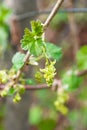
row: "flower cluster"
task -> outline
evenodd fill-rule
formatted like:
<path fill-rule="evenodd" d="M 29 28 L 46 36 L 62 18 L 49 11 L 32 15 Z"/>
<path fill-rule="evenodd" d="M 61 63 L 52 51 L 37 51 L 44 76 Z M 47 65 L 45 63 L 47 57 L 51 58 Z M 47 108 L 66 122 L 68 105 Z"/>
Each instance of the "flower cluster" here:
<path fill-rule="evenodd" d="M 44 75 L 44 77 L 48 86 L 51 86 L 53 83 L 54 77 L 56 73 L 54 72 L 56 71 L 55 66 L 54 66 L 56 62 L 54 61 L 50 61 L 50 64 L 47 60 L 46 65 L 44 69 L 40 69 L 40 70 Z"/>
<path fill-rule="evenodd" d="M 67 114 L 68 110 L 69 109 L 65 106 L 65 102 L 69 99 L 69 96 L 67 92 L 63 91 L 60 93 L 58 93 L 57 98 L 57 99 L 54 103 L 55 106 L 57 110 L 61 112 L 63 114 Z"/>

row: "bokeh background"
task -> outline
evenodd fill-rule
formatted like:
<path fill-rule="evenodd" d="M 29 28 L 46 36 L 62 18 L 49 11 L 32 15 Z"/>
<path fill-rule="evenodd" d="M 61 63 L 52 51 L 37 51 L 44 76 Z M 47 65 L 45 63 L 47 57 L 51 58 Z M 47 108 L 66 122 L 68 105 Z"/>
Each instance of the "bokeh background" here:
<path fill-rule="evenodd" d="M 71 93 L 70 94 L 70 98 L 68 102 L 66 103 L 68 110 L 69 108 L 68 114 L 64 115 L 57 111 L 54 105 L 54 101 L 56 100 L 56 93 L 51 91 L 52 90 L 44 90 L 30 91 L 26 92 L 23 96 L 23 100 L 20 103 L 16 104 L 13 103 L 11 98 L 4 98 L 0 100 L 0 130 L 87 130 L 87 78 L 85 75 L 85 79 L 83 84 L 76 90 Z M 53 43 L 62 48 L 62 51 L 63 55 L 61 59 L 61 60 L 56 63 L 57 72 L 56 78 L 61 78 L 62 75 L 65 70 L 69 70 L 73 65 L 77 64 L 76 61 L 76 54 L 79 49 L 80 48 L 85 45 L 87 46 L 87 0 L 66 0 L 63 4 L 60 11 L 56 15 L 50 24 L 46 31 L 46 40 Z M 0 0 L 0 69 L 8 69 L 12 66 L 11 59 L 12 57 L 16 51 L 22 51 L 20 47 L 20 40 L 22 37 L 24 32 L 24 28 L 26 27 L 30 28 L 30 21 L 33 19 L 39 19 L 43 22 L 45 21 L 49 13 L 54 5 L 56 1 L 57 0 L 4 0 Z M 29 72 L 25 72 L 27 76 L 27 77 L 31 79 L 35 70 L 35 68 L 30 67 Z M 28 80 L 28 84 L 32 84 L 32 80 Z M 71 11 L 67 10 L 71 8 Z M 39 11 L 40 13 L 37 12 Z"/>

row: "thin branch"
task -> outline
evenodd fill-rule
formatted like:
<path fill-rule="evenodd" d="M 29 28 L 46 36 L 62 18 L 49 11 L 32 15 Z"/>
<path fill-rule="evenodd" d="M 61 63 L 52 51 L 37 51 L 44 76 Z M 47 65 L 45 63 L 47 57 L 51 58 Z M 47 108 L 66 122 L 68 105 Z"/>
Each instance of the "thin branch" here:
<path fill-rule="evenodd" d="M 32 85 L 25 85 L 25 89 L 28 90 L 40 90 L 47 89 L 51 89 L 51 87 L 50 87 L 45 84 L 40 84 L 42 85 L 34 85 L 36 86 Z"/>
<path fill-rule="evenodd" d="M 54 79 L 54 81 L 53 86 L 50 87 L 45 84 L 38 85 L 32 86 L 34 85 L 25 85 L 25 89 L 28 90 L 36 90 L 49 89 L 53 89 L 51 90 L 56 91 L 58 87 L 59 88 L 61 89 L 62 88 L 60 82 L 61 82 L 61 78 L 60 80 L 58 79 Z M 76 74 L 79 78 L 80 77 L 87 75 L 87 70 L 84 70 L 79 72 Z M 58 90 L 59 90 L 59 89 L 58 88 Z"/>
<path fill-rule="evenodd" d="M 59 79 L 58 80 L 54 80 L 54 83 L 56 81 L 56 83 L 54 85 L 52 87 L 47 86 L 46 84 L 38 84 L 38 85 L 25 85 L 25 88 L 26 90 L 42 90 L 42 89 L 52 89 L 53 90 L 53 87 L 55 87 L 55 86 L 59 86 L 59 82 L 57 82 L 57 81 L 59 81 Z M 76 75 L 79 77 L 87 75 L 87 70 L 84 70 L 77 73 Z M 0 90 L 3 90 L 5 86 L 5 85 L 0 84 Z M 56 85 L 54 86 L 54 85 Z M 61 81 L 61 80 L 60 80 Z"/>
<path fill-rule="evenodd" d="M 27 51 L 27 52 L 24 59 L 24 63 L 23 67 L 19 70 L 15 78 L 17 79 L 14 79 L 16 84 L 16 81 L 17 83 L 19 79 L 24 67 L 29 59 L 30 55 L 29 51 Z"/>
<path fill-rule="evenodd" d="M 24 86 L 26 90 L 38 90 L 47 89 L 51 89 L 51 87 L 50 87 L 45 84 L 40 84 L 36 85 L 26 85 Z M 0 90 L 2 90 L 6 87 L 5 86 L 4 84 L 0 84 Z"/>
<path fill-rule="evenodd" d="M 56 4 L 55 5 L 47 19 L 44 24 L 44 28 L 48 28 L 47 27 L 50 23 L 53 18 L 59 9 L 64 0 L 57 0 Z"/>

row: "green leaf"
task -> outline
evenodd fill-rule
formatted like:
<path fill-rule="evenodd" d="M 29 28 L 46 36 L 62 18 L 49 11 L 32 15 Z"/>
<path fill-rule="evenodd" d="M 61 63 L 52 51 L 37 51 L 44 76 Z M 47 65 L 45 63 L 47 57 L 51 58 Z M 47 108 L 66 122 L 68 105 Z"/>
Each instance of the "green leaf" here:
<path fill-rule="evenodd" d="M 30 50 L 31 47 L 34 42 L 34 38 L 32 37 L 34 37 L 31 31 L 27 28 L 25 28 L 24 33 L 23 39 L 21 41 L 20 40 L 22 49 L 26 50 Z"/>
<path fill-rule="evenodd" d="M 78 51 L 76 56 L 77 60 L 77 62 L 79 69 L 83 70 L 87 69 L 87 45 L 84 46 Z"/>
<path fill-rule="evenodd" d="M 43 33 L 43 26 L 41 22 L 37 20 L 38 21 L 31 21 L 32 32 L 37 36 L 41 36 Z"/>
<path fill-rule="evenodd" d="M 23 54 L 19 52 L 18 52 L 13 56 L 12 61 L 13 65 L 16 70 L 19 70 L 24 64 L 24 60 L 25 54 Z"/>
<path fill-rule="evenodd" d="M 48 58 L 52 58 L 58 60 L 62 57 L 61 47 L 60 49 L 58 46 L 57 46 L 51 43 L 46 43 L 46 47 L 47 55 L 50 57 Z"/>
<path fill-rule="evenodd" d="M 80 85 L 82 81 L 82 78 L 81 77 L 76 76 L 76 74 L 74 73 L 74 71 L 70 70 L 64 74 L 64 73 L 62 79 L 63 86 L 65 90 L 67 90 L 67 91 L 73 91 L 73 90 L 76 90 Z M 70 72 L 69 72 L 70 71 Z"/>
<path fill-rule="evenodd" d="M 39 56 L 42 52 L 42 47 L 43 41 L 42 41 L 39 39 L 37 39 L 32 45 L 30 50 L 31 54 L 36 55 L 34 56 Z"/>
<path fill-rule="evenodd" d="M 41 34 L 37 34 L 36 32 L 33 31 L 31 32 L 29 29 L 26 28 L 25 30 L 25 32 L 22 40 L 21 40 L 21 47 L 22 47 L 22 49 L 24 49 L 24 50 L 29 50 L 31 54 L 35 55 L 36 56 L 40 55 L 42 53 L 43 40 L 42 40 L 42 36 L 37 36 Z M 37 30 L 39 30 L 39 28 Z M 32 30 L 34 30 L 33 28 Z M 38 32 L 38 31 L 37 32 Z"/>

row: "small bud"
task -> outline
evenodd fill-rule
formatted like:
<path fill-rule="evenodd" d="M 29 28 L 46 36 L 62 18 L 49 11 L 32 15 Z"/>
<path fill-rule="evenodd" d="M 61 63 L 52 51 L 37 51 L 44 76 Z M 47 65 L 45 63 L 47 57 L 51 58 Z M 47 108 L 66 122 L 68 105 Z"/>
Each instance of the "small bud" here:
<path fill-rule="evenodd" d="M 18 94 L 20 93 L 17 93 L 14 98 L 13 101 L 15 103 L 19 102 L 21 99 L 20 95 Z"/>
<path fill-rule="evenodd" d="M 2 91 L 1 91 L 0 95 L 2 96 L 0 97 L 4 97 L 7 96 L 7 92 L 8 91 L 4 90 Z"/>

